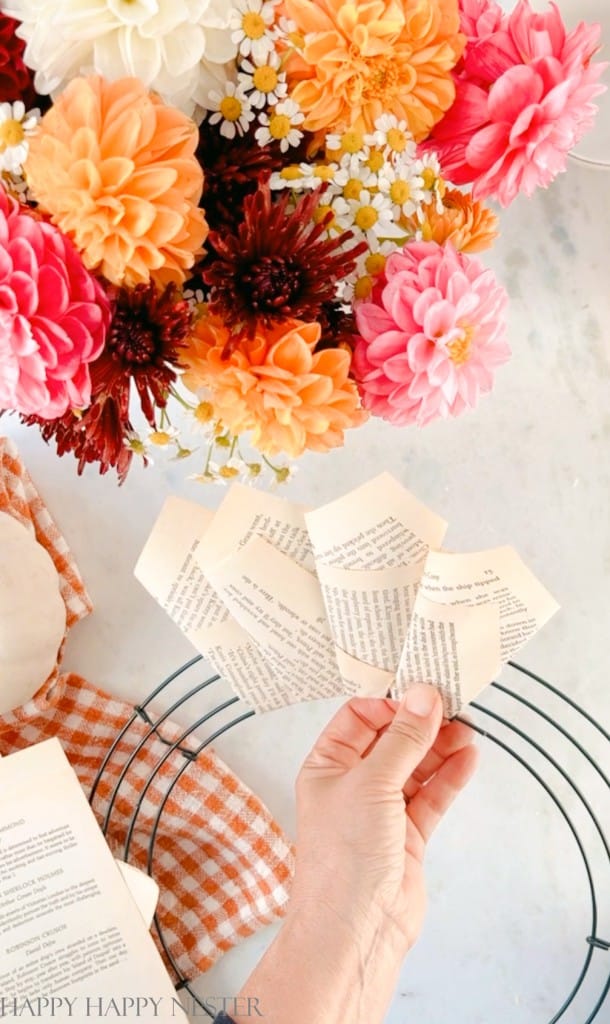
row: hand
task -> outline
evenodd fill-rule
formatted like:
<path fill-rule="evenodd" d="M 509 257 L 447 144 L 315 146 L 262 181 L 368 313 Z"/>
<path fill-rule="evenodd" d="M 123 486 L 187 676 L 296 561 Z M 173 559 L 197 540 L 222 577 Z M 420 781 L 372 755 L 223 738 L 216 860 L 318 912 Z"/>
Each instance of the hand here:
<path fill-rule="evenodd" d="M 321 734 L 304 763 L 297 779 L 297 861 L 290 903 L 291 911 L 308 904 L 323 906 L 353 927 L 355 934 L 379 914 L 392 933 L 393 948 L 403 957 L 419 936 L 425 911 L 424 852 L 434 829 L 475 770 L 478 752 L 472 744 L 473 732 L 463 723 L 442 721 L 442 704 L 436 689 L 425 684 L 411 687 L 402 703 L 392 699 L 353 698 L 340 709 Z"/>

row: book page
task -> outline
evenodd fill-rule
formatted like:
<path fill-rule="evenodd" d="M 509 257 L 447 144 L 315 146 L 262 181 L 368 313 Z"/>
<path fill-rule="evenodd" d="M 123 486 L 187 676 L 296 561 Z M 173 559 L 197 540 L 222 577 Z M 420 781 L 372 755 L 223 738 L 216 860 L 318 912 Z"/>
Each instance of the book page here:
<path fill-rule="evenodd" d="M 500 618 L 500 655 L 502 662 L 508 661 L 555 613 L 560 606 L 525 565 L 515 550 L 507 546 L 474 553 L 430 552 L 420 586 L 420 594 L 438 603 L 456 605 L 476 605 L 492 603 L 497 605 Z"/>
<path fill-rule="evenodd" d="M 253 639 L 260 653 L 276 677 L 284 680 L 285 703 L 366 692 L 386 692 L 388 681 L 385 673 L 376 675 L 344 653 L 340 670 L 318 582 L 314 576 L 260 538 L 253 538 L 235 555 L 210 569 L 210 579 L 232 616 Z M 249 701 L 261 709 L 264 695 L 258 692 L 249 694 Z"/>
<path fill-rule="evenodd" d="M 165 1022 L 187 1019 L 153 941 L 109 849 L 78 780 L 57 740 L 49 740 L 0 760 L 0 986 L 2 1018 L 11 1019 L 36 1016 L 61 1020 L 105 1019 L 124 1015 Z"/>
<path fill-rule="evenodd" d="M 274 695 L 277 684 L 270 668 L 247 633 L 239 626 L 204 575 L 197 557 L 202 538 L 212 521 L 214 513 L 195 503 L 172 497 L 166 501 L 134 570 L 135 576 L 166 611 L 193 645 L 230 684 L 237 693 L 246 699 L 253 687 Z M 279 706 L 276 701 L 267 707 Z"/>
<path fill-rule="evenodd" d="M 305 521 L 306 507 L 294 504 L 261 490 L 257 490 L 235 482 L 228 491 L 203 535 L 197 558 L 202 569 L 231 555 L 242 547 L 252 536 L 260 536 L 267 540 L 277 549 L 311 571 L 315 569 L 311 542 Z"/>
<path fill-rule="evenodd" d="M 318 575 L 332 635 L 337 646 L 355 658 L 375 667 L 384 669 L 392 674 L 396 671 L 411 619 L 418 587 L 423 570 L 423 562 L 411 566 L 397 567 L 374 571 L 348 570 L 322 564 L 318 565 Z"/>
<path fill-rule="evenodd" d="M 410 686 L 418 682 L 431 683 L 439 689 L 442 697 L 445 717 L 452 718 L 494 678 L 501 667 L 499 617 L 498 605 L 492 604 L 474 606 L 457 606 L 438 604 L 423 596 L 420 590 L 417 598 L 415 610 L 399 666 L 393 696 L 401 697 Z"/>
<path fill-rule="evenodd" d="M 408 565 L 424 559 L 430 547 L 439 547 L 446 532 L 447 523 L 423 505 L 390 474 L 385 472 L 338 499 L 304 515 L 313 546 L 316 563 L 360 570 L 381 569 Z"/>

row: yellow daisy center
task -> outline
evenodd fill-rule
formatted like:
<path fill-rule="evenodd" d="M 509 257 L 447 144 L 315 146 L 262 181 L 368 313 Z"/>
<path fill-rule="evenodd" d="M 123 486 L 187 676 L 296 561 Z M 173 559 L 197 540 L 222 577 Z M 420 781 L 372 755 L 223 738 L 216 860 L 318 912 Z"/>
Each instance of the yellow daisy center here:
<path fill-rule="evenodd" d="M 334 170 L 326 164 L 316 164 L 313 169 L 314 178 L 315 177 L 323 181 L 328 181 L 332 179 L 334 175 Z"/>
<path fill-rule="evenodd" d="M 422 173 L 422 177 L 425 189 L 428 190 L 433 190 L 437 183 L 438 179 L 435 171 L 430 167 L 425 167 Z"/>
<path fill-rule="evenodd" d="M 369 298 L 373 289 L 373 282 L 370 276 L 362 276 L 355 282 L 354 289 L 354 298 L 357 300 L 365 300 Z"/>
<path fill-rule="evenodd" d="M 456 366 L 460 366 L 468 361 L 474 335 L 474 328 L 466 325 L 461 336 L 457 338 L 446 347 L 450 358 Z"/>
<path fill-rule="evenodd" d="M 288 39 L 292 45 L 295 49 L 302 50 L 305 45 L 305 39 L 303 35 L 297 31 L 289 33 Z"/>
<path fill-rule="evenodd" d="M 341 150 L 345 153 L 353 155 L 357 153 L 362 149 L 364 142 L 362 134 L 354 129 L 350 129 L 343 133 L 340 140 Z"/>
<path fill-rule="evenodd" d="M 291 130 L 291 123 L 289 118 L 287 115 L 275 113 L 271 117 L 269 123 L 269 131 L 273 139 L 280 140 L 286 138 Z"/>
<path fill-rule="evenodd" d="M 388 144 L 394 152 L 401 153 L 406 149 L 408 142 L 408 138 L 406 134 L 403 130 L 394 127 L 388 130 L 387 135 L 387 140 Z"/>
<path fill-rule="evenodd" d="M 366 162 L 366 166 L 374 173 L 379 172 L 385 163 L 385 158 L 381 150 L 373 147 Z"/>
<path fill-rule="evenodd" d="M 368 274 L 375 276 L 379 275 L 384 270 L 386 262 L 386 257 L 380 253 L 370 253 L 365 260 L 365 266 Z"/>
<path fill-rule="evenodd" d="M 225 120 L 230 122 L 234 122 L 238 120 L 242 113 L 242 102 L 234 96 L 225 96 L 220 103 L 220 112 Z"/>
<path fill-rule="evenodd" d="M 246 37 L 254 40 L 258 40 L 264 35 L 266 26 L 264 20 L 260 14 L 256 12 L 251 11 L 244 14 L 242 21 L 242 28 Z"/>
<path fill-rule="evenodd" d="M 161 447 L 167 446 L 172 440 L 171 436 L 167 431 L 153 431 L 149 436 L 149 440 L 151 443 Z"/>
<path fill-rule="evenodd" d="M 194 411 L 194 415 L 197 421 L 201 423 L 207 423 L 214 417 L 214 407 L 209 401 L 201 401 Z"/>
<path fill-rule="evenodd" d="M 320 224 L 330 212 L 332 216 L 326 224 L 326 229 L 329 231 L 336 226 L 336 219 L 334 210 L 329 204 L 320 204 L 313 213 L 313 220 L 315 224 Z"/>
<path fill-rule="evenodd" d="M 263 93 L 270 93 L 274 91 L 278 84 L 278 75 L 275 69 L 267 64 L 262 66 L 257 67 L 253 75 L 253 82 L 257 90 Z"/>
<path fill-rule="evenodd" d="M 280 170 L 280 177 L 285 180 L 290 181 L 299 180 L 302 176 L 302 171 L 299 165 L 288 165 Z"/>
<path fill-rule="evenodd" d="M 235 467 L 225 465 L 220 467 L 218 471 L 218 475 L 222 478 L 227 479 L 231 479 L 239 475 L 239 469 Z"/>
<path fill-rule="evenodd" d="M 363 188 L 363 185 L 361 180 L 357 178 L 350 178 L 343 188 L 343 195 L 345 199 L 352 200 L 356 200 L 358 199 Z"/>
<path fill-rule="evenodd" d="M 144 443 L 140 439 L 134 438 L 129 441 L 129 446 L 132 451 L 136 454 L 141 455 L 145 455 L 146 449 Z"/>
<path fill-rule="evenodd" d="M 376 209 L 370 205 L 361 206 L 357 212 L 354 220 L 357 227 L 361 230 L 366 231 L 371 229 L 378 222 L 378 214 Z"/>
<path fill-rule="evenodd" d="M 390 196 L 393 202 L 402 205 L 408 201 L 411 195 L 411 191 L 409 183 L 403 180 L 396 180 L 391 184 L 390 191 Z"/>
<path fill-rule="evenodd" d="M 14 119 L 9 119 L 0 124 L 0 152 L 4 152 L 7 148 L 15 146 L 21 143 L 25 137 L 25 132 L 21 123 Z"/>

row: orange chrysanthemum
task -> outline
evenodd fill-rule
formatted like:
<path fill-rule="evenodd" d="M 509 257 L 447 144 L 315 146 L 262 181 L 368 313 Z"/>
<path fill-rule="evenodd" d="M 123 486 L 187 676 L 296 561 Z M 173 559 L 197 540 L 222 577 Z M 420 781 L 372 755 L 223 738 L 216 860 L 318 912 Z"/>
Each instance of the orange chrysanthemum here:
<path fill-rule="evenodd" d="M 268 455 L 284 453 L 297 458 L 307 449 L 323 452 L 343 444 L 345 430 L 362 424 L 369 416 L 361 407 L 356 384 L 349 377 L 351 353 L 342 348 L 314 351 L 320 336 L 320 324 L 290 319 L 269 328 L 259 325 L 252 339 L 243 333 L 236 347 L 225 357 L 224 353 L 229 340 L 234 347 L 234 339 L 220 318 L 206 313 L 197 323 L 190 345 L 179 355 L 186 370 L 182 380 L 188 388 L 196 392 L 205 387 L 211 391 L 215 414 L 235 436 L 250 430 L 253 445 Z"/>
<path fill-rule="evenodd" d="M 290 53 L 286 65 L 292 97 L 306 113 L 304 127 L 311 132 L 327 131 L 354 126 L 361 130 L 373 130 L 375 119 L 389 110 L 400 119 L 405 118 L 416 141 L 424 140 L 454 101 L 455 89 L 451 72 L 462 54 L 466 40 L 460 32 L 459 0 L 344 0 L 285 0 L 285 7 L 304 39 L 303 49 Z"/>
<path fill-rule="evenodd" d="M 449 240 L 457 250 L 467 253 L 475 253 L 490 248 L 499 233 L 499 221 L 495 213 L 481 202 L 473 200 L 470 195 L 464 193 L 457 189 L 448 189 L 443 198 L 443 211 L 439 214 L 434 201 L 424 208 L 425 219 L 422 224 L 415 218 L 409 219 L 408 226 L 414 231 L 421 230 L 424 241 L 433 241 L 442 245 Z"/>
<path fill-rule="evenodd" d="M 155 94 L 149 93 L 137 78 L 124 78 L 111 83 L 98 76 L 73 79 L 42 120 L 38 134 L 31 141 L 25 171 L 33 195 L 54 222 L 77 246 L 88 269 L 98 271 L 114 284 L 136 285 L 153 279 L 160 284 L 183 281 L 207 235 L 207 224 L 198 204 L 203 188 L 203 173 L 195 156 L 199 133 L 194 123 L 179 111 L 165 105 Z"/>

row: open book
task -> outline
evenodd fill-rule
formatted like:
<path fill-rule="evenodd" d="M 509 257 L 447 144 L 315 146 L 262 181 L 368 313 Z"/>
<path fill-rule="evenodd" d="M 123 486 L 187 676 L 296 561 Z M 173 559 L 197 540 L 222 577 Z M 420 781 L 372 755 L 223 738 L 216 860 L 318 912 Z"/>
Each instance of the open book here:
<path fill-rule="evenodd" d="M 0 1019 L 32 1018 L 79 1021 L 126 1017 L 160 1021 L 188 1021 L 141 913 L 149 914 L 154 895 L 140 872 L 128 872 L 129 887 L 99 828 L 77 778 L 57 740 L 49 740 L 0 759 Z"/>
<path fill-rule="evenodd" d="M 135 568 L 137 577 L 205 657 L 245 700 L 260 712 L 307 699 L 344 695 L 399 696 L 417 680 L 434 684 L 442 693 L 446 717 L 453 717 L 491 681 L 501 668 L 559 608 L 510 546 L 464 555 L 440 550 L 447 525 L 386 472 L 315 511 L 234 483 L 216 512 L 176 497 L 167 500 Z"/>

